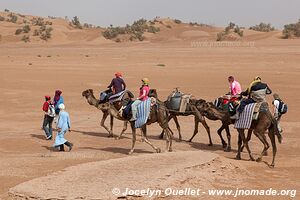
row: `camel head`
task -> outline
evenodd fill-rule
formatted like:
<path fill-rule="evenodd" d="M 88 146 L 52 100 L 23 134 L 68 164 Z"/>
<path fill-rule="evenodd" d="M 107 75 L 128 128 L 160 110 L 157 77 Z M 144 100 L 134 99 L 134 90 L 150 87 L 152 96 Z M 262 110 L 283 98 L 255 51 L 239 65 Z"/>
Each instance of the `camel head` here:
<path fill-rule="evenodd" d="M 93 95 L 93 91 L 92 89 L 88 89 L 82 92 L 82 96 L 86 98 L 88 103 L 91 105 L 98 106 L 99 102 L 99 100 L 95 98 L 94 93 Z"/>
<path fill-rule="evenodd" d="M 93 89 L 88 89 L 82 92 L 82 96 L 86 98 L 93 96 L 94 96 L 93 93 Z"/>

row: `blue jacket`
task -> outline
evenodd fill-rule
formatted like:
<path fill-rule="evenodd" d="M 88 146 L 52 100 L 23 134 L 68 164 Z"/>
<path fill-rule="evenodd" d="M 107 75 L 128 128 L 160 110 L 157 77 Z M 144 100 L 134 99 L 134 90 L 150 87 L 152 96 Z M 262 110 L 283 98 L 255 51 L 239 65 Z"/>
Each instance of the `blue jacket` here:
<path fill-rule="evenodd" d="M 60 98 L 56 103 L 55 106 L 55 110 L 56 110 L 60 109 L 57 107 L 61 104 L 64 104 L 64 99 L 61 95 Z"/>

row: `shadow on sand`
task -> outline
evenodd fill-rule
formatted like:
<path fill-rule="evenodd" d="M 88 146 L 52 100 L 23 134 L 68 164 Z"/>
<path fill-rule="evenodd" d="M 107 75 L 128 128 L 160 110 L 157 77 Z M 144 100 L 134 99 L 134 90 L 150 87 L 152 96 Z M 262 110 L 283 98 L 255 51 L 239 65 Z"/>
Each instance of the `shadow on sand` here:
<path fill-rule="evenodd" d="M 80 133 L 86 135 L 98 137 L 101 137 L 108 138 L 108 133 L 95 132 L 89 131 L 75 130 L 70 130 L 73 132 Z"/>
<path fill-rule="evenodd" d="M 31 137 L 36 138 L 42 140 L 46 140 L 46 139 L 45 135 L 35 134 L 31 134 Z"/>
<path fill-rule="evenodd" d="M 128 154 L 130 150 L 129 148 L 112 147 L 101 148 L 85 147 L 81 147 L 78 149 L 92 150 L 107 151 L 105 152 L 119 153 L 128 155 Z M 153 151 L 149 151 L 140 149 L 136 149 L 135 148 L 134 153 L 156 153 Z"/>

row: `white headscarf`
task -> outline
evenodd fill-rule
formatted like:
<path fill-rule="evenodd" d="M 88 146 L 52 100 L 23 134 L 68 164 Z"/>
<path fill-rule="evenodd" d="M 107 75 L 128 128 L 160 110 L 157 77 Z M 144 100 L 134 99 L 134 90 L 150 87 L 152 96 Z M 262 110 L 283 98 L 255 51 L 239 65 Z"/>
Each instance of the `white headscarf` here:
<path fill-rule="evenodd" d="M 59 104 L 58 108 L 61 110 L 65 110 L 65 105 L 63 104 Z"/>

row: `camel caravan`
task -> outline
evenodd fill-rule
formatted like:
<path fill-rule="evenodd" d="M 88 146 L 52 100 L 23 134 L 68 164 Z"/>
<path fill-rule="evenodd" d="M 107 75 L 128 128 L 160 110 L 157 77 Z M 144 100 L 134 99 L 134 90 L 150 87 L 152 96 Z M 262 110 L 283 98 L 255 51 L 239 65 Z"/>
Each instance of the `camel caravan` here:
<path fill-rule="evenodd" d="M 126 89 L 126 85 L 121 73 L 116 73 L 114 78 L 106 91 L 101 92 L 99 99 L 95 97 L 95 95 L 92 89 L 88 89 L 82 92 L 82 96 L 86 98 L 87 102 L 103 112 L 101 124 L 108 132 L 108 137 L 114 137 L 113 130 L 113 123 L 115 118 L 124 122 L 124 126 L 122 132 L 115 138 L 119 140 L 126 130 L 129 122 L 132 132 L 132 146 L 128 154 L 134 153 L 136 138 L 136 130 L 141 129 L 142 140 L 151 146 L 157 153 L 161 153 L 161 149 L 153 145 L 147 137 L 147 125 L 154 123 L 158 123 L 162 129 L 162 133 L 158 136 L 162 139 L 166 137 L 166 152 L 172 151 L 172 142 L 174 135 L 168 124 L 171 119 L 175 121 L 179 136 L 179 141 L 182 141 L 181 131 L 177 116 L 194 116 L 195 127 L 193 135 L 188 141 L 190 143 L 198 132 L 198 126 L 200 122 L 207 131 L 209 141 L 208 142 L 209 147 L 213 145 L 210 133 L 210 129 L 205 120 L 221 121 L 221 126 L 217 132 L 220 137 L 224 151 L 231 152 L 231 135 L 229 126 L 233 124 L 238 133 L 238 151 L 235 159 L 241 159 L 241 153 L 245 147 L 251 160 L 255 160 L 249 147 L 248 143 L 253 132 L 265 146 L 256 161 L 261 161 L 263 156 L 267 154 L 267 151 L 270 146 L 266 137 L 266 132 L 271 140 L 273 156 L 271 167 L 275 166 L 275 158 L 277 150 L 276 143 L 276 137 L 280 144 L 282 140 L 282 130 L 279 124 L 280 119 L 283 114 L 287 112 L 287 105 L 280 99 L 278 94 L 274 94 L 274 99 L 273 103 L 274 109 L 274 115 L 270 110 L 269 106 L 266 100 L 266 95 L 273 93 L 268 85 L 262 82 L 261 77 L 256 77 L 249 86 L 246 91 L 242 91 L 239 83 L 231 75 L 228 79 L 230 86 L 230 92 L 223 96 L 219 97 L 213 102 L 209 102 L 205 100 L 196 98 L 189 94 L 182 93 L 176 88 L 165 101 L 161 101 L 158 97 L 157 90 L 149 88 L 149 80 L 146 78 L 142 79 L 142 84 L 139 95 L 136 99 L 130 91 Z M 110 116 L 110 129 L 104 124 L 108 116 Z M 227 137 L 227 142 L 222 138 L 222 131 L 225 129 Z M 244 133 L 247 129 L 247 135 Z"/>

